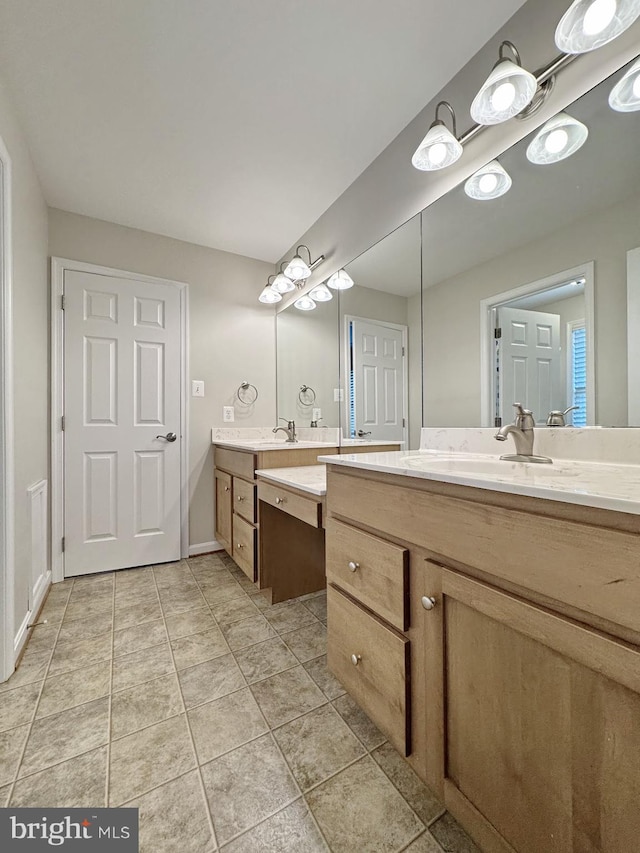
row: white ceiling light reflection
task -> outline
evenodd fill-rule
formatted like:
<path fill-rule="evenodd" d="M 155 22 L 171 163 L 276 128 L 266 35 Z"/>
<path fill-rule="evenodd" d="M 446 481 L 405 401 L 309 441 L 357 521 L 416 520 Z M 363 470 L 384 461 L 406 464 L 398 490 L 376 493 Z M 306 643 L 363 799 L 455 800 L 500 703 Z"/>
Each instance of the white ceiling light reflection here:
<path fill-rule="evenodd" d="M 615 39 L 631 26 L 640 15 L 640 0 L 575 0 L 557 25 L 555 41 L 558 48 L 566 54 L 578 54 L 596 49 Z"/>
<path fill-rule="evenodd" d="M 354 286 L 354 281 L 344 269 L 341 269 L 336 272 L 328 279 L 327 284 L 329 287 L 335 290 L 345 290 Z"/>
<path fill-rule="evenodd" d="M 304 311 L 308 311 L 316 309 L 316 304 L 314 300 L 308 295 L 304 295 L 298 299 L 294 302 L 294 306 L 298 309 Z"/>
<path fill-rule="evenodd" d="M 612 90 L 609 97 L 609 104 L 614 111 L 623 112 L 631 112 L 640 110 L 640 60 L 638 60 L 628 69 Z"/>
<path fill-rule="evenodd" d="M 477 200 L 490 200 L 498 198 L 508 192 L 512 184 L 512 179 L 498 161 L 494 160 L 480 169 L 466 181 L 464 189 L 466 194 L 471 198 Z"/>
<path fill-rule="evenodd" d="M 561 112 L 545 124 L 537 133 L 527 148 L 526 155 L 529 161 L 535 164 L 545 165 L 561 161 L 571 156 L 583 146 L 588 136 L 588 128 L 582 123 L 565 113 Z"/>
<path fill-rule="evenodd" d="M 333 299 L 333 296 L 331 292 L 325 284 L 320 284 L 312 289 L 308 295 L 316 302 L 327 302 Z"/>

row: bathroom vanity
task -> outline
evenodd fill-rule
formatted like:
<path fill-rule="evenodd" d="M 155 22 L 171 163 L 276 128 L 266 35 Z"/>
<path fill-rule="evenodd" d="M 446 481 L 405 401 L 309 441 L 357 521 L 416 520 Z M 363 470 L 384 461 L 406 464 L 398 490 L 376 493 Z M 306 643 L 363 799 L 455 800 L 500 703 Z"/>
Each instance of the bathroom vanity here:
<path fill-rule="evenodd" d="M 640 585 L 640 466 L 560 461 L 544 466 L 502 464 L 490 454 L 420 452 L 327 458 L 328 665 L 337 678 L 483 849 L 492 853 L 566 853 L 570 851 L 628 852 L 637 848 L 640 835 Z"/>

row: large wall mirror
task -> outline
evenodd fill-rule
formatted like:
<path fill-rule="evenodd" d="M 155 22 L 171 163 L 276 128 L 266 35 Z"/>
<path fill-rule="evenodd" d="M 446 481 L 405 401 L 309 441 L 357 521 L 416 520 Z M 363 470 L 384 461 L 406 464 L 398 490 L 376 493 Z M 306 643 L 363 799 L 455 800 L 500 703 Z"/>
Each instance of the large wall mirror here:
<path fill-rule="evenodd" d="M 640 246 L 640 111 L 619 112 L 609 106 L 610 93 L 627 69 L 623 69 L 569 106 L 562 115 L 576 121 L 532 133 L 498 158 L 512 185 L 501 197 L 473 199 L 462 184 L 422 212 L 424 360 L 424 426 L 488 426 L 513 420 L 512 402 L 521 402 L 534 411 L 537 424 L 545 424 L 549 411 L 575 407 L 566 420 L 574 425 L 626 426 L 630 423 L 627 399 L 627 263 Z M 495 173 L 485 178 L 476 193 L 490 195 L 499 192 L 504 177 Z M 585 134 L 589 133 L 580 148 L 563 159 L 557 159 Z M 528 158 L 550 161 L 543 165 Z"/>

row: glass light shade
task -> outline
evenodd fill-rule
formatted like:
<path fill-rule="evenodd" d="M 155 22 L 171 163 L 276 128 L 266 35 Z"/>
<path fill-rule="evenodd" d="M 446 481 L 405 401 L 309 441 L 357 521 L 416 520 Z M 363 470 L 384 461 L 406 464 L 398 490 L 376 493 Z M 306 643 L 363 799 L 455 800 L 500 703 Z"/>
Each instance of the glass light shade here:
<path fill-rule="evenodd" d="M 640 60 L 638 60 L 628 69 L 612 90 L 609 97 L 609 104 L 611 108 L 619 112 L 631 112 L 640 110 Z"/>
<path fill-rule="evenodd" d="M 266 304 L 273 304 L 281 301 L 282 297 L 281 293 L 274 290 L 272 285 L 266 285 L 262 291 L 259 297 L 259 302 Z"/>
<path fill-rule="evenodd" d="M 532 100 L 537 89 L 537 81 L 533 74 L 510 60 L 499 61 L 473 100 L 470 111 L 471 116 L 476 123 L 482 125 L 492 125 L 501 123 L 519 114 Z"/>
<path fill-rule="evenodd" d="M 306 280 L 311 274 L 311 270 L 307 263 L 297 254 L 287 265 L 284 271 L 284 275 L 294 281 Z"/>
<path fill-rule="evenodd" d="M 564 160 L 579 150 L 586 141 L 589 133 L 587 126 L 562 111 L 546 123 L 538 132 L 527 148 L 526 155 L 529 161 L 535 164 L 546 165 Z"/>
<path fill-rule="evenodd" d="M 344 269 L 340 269 L 329 278 L 327 282 L 328 287 L 337 290 L 345 290 L 354 286 L 354 281 Z"/>
<path fill-rule="evenodd" d="M 273 281 L 272 286 L 279 293 L 286 293 L 295 289 L 295 284 L 293 280 L 283 273 L 279 273 Z"/>
<path fill-rule="evenodd" d="M 596 49 L 615 39 L 631 26 L 640 15 L 640 0 L 574 0 L 558 24 L 555 35 L 555 41 L 558 48 L 566 54 L 580 54 Z"/>
<path fill-rule="evenodd" d="M 412 163 L 415 168 L 424 171 L 432 171 L 445 168 L 457 161 L 463 153 L 463 148 L 461 144 L 442 122 L 438 121 L 433 124 L 412 157 Z"/>
<path fill-rule="evenodd" d="M 470 198 L 478 200 L 489 200 L 498 198 L 508 192 L 512 184 L 512 179 L 506 171 L 498 161 L 494 160 L 483 167 L 468 179 L 465 184 L 465 192 Z"/>
<path fill-rule="evenodd" d="M 316 309 L 316 303 L 310 296 L 305 294 L 298 299 L 294 303 L 295 307 L 303 311 L 308 311 Z"/>
<path fill-rule="evenodd" d="M 320 284 L 314 288 L 310 291 L 309 296 L 316 302 L 327 302 L 332 300 L 333 296 L 331 292 L 325 284 Z"/>

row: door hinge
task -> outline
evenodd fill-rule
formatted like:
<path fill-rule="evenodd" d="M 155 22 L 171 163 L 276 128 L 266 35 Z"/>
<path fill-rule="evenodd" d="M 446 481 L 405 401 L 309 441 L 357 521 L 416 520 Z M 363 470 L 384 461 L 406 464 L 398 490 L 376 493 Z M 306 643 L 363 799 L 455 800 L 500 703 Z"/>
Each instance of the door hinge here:
<path fill-rule="evenodd" d="M 402 423 L 403 428 L 406 427 L 406 420 L 403 416 Z"/>
<path fill-rule="evenodd" d="M 65 298 L 63 294 L 61 297 L 61 310 L 65 311 Z"/>
<path fill-rule="evenodd" d="M 61 418 L 61 430 L 64 431 L 65 429 L 65 418 L 64 414 Z"/>
<path fill-rule="evenodd" d="M 65 550 L 65 537 L 62 537 L 61 544 L 62 551 L 64 554 Z"/>
<path fill-rule="evenodd" d="M 405 348 L 403 345 L 402 350 L 402 355 L 404 358 L 405 354 Z"/>
<path fill-rule="evenodd" d="M 496 328 L 494 331 L 494 338 L 497 339 L 501 339 L 502 335 L 502 329 L 500 328 Z"/>
<path fill-rule="evenodd" d="M 500 417 L 495 417 L 494 420 L 494 427 L 498 428 L 502 426 L 502 418 Z"/>

